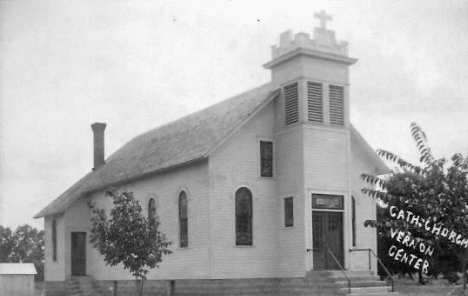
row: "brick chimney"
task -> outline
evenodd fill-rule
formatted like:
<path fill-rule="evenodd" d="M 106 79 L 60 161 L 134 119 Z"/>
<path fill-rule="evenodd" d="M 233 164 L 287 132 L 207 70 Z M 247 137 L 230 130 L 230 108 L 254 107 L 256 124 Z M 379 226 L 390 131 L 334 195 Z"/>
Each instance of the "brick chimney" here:
<path fill-rule="evenodd" d="M 93 129 L 94 139 L 94 166 L 93 170 L 97 170 L 100 167 L 105 164 L 104 157 L 104 132 L 106 125 L 105 123 L 100 123 L 96 122 L 91 125 L 92 131 Z"/>

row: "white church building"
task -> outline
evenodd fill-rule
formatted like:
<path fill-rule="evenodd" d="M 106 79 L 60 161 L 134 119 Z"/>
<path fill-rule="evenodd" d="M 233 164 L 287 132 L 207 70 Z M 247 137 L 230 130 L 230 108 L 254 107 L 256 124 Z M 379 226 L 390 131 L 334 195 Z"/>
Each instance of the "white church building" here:
<path fill-rule="evenodd" d="M 45 279 L 49 295 L 59 295 L 67 280 L 75 276 L 89 276 L 98 282 L 133 281 L 131 274 L 120 266 L 106 266 L 102 256 L 89 244 L 91 211 L 86 204 L 92 200 L 101 208 L 110 209 L 112 200 L 104 195 L 108 186 L 132 191 L 147 214 L 155 211 L 161 222 L 161 228 L 171 242 L 172 255 L 164 256 L 160 267 L 148 272 L 148 283 L 159 280 L 174 281 L 183 280 L 219 280 L 304 278 L 311 271 L 343 269 L 347 271 L 376 270 L 376 260 L 366 249 L 376 250 L 376 230 L 363 225 L 364 220 L 376 218 L 376 201 L 360 192 L 367 184 L 359 178 L 362 173 L 377 175 L 389 173 L 389 169 L 350 122 L 349 69 L 358 60 L 348 56 L 348 42 L 337 42 L 334 31 L 326 29 L 326 16 L 321 13 L 322 26 L 314 29 L 313 38 L 306 33 L 283 32 L 280 36 L 279 44 L 272 47 L 272 59 L 262 66 L 271 72 L 271 82 L 135 137 L 108 158 L 104 157 L 104 123 L 93 123 L 94 141 L 94 168 L 34 217 L 45 219 Z"/>

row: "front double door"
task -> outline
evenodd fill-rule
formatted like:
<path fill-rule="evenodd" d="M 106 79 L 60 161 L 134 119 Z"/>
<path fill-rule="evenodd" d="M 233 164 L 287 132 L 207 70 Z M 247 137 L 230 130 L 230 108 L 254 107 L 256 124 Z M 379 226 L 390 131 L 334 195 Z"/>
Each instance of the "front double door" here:
<path fill-rule="evenodd" d="M 343 256 L 344 258 L 343 249 L 343 212 L 312 211 L 313 249 L 313 270 L 325 270 L 340 269 L 337 263 L 337 260 L 343 268 Z M 329 249 L 336 259 L 335 261 L 329 251 Z"/>

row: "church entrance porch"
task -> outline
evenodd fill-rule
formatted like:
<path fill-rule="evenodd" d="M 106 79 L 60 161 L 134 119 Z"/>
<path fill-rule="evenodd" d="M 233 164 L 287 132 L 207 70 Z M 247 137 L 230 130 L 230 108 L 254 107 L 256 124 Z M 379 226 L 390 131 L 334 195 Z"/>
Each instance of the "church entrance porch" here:
<path fill-rule="evenodd" d="M 71 276 L 86 276 L 86 232 L 72 232 L 71 235 Z"/>

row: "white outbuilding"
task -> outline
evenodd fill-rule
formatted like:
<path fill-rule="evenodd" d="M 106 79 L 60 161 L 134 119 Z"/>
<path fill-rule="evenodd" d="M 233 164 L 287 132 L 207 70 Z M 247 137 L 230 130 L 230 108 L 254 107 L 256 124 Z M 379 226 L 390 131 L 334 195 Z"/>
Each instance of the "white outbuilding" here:
<path fill-rule="evenodd" d="M 0 295 L 19 296 L 34 296 L 35 292 L 34 279 L 34 275 L 37 274 L 35 267 L 33 263 L 0 263 Z"/>

